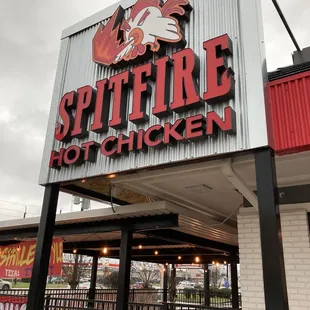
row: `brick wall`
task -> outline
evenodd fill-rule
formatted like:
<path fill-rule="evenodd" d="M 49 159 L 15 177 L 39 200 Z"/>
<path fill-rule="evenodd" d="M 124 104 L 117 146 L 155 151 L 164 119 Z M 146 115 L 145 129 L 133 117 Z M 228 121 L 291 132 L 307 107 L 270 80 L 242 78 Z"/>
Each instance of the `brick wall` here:
<path fill-rule="evenodd" d="M 306 210 L 287 210 L 281 211 L 281 219 L 286 273 L 290 310 L 310 310 L 310 245 L 308 219 Z M 249 209 L 244 209 L 238 216 L 238 232 L 240 260 L 240 279 L 241 285 L 243 310 L 265 309 L 262 264 L 260 243 L 259 224 L 258 214 Z"/>

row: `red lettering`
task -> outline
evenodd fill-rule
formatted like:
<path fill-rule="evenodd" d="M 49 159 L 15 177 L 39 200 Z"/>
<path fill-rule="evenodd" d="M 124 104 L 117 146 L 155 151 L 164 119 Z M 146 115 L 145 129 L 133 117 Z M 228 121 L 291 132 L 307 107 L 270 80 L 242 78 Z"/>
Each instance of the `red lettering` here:
<path fill-rule="evenodd" d="M 69 166 L 70 165 L 80 165 L 85 161 L 83 160 L 84 154 L 84 150 L 79 147 L 75 145 L 72 145 L 74 146 L 70 146 L 67 150 L 65 150 L 63 158 L 64 163 Z"/>
<path fill-rule="evenodd" d="M 223 119 L 215 112 L 214 111 L 207 113 L 207 127 L 206 131 L 207 135 L 212 137 L 213 138 L 217 138 L 218 136 L 218 129 L 220 129 L 224 132 L 230 135 L 232 135 L 236 134 L 236 114 L 234 110 L 230 107 L 226 107 L 224 111 L 224 119 Z"/>
<path fill-rule="evenodd" d="M 138 151 L 147 152 L 148 148 L 144 141 L 145 131 L 142 129 L 138 131 L 137 142 L 137 149 Z"/>
<path fill-rule="evenodd" d="M 59 105 L 59 115 L 63 122 L 63 124 L 59 123 L 57 123 L 57 127 L 55 130 L 55 139 L 59 141 L 67 142 L 71 141 L 72 138 L 70 132 L 72 130 L 74 122 L 74 119 L 72 115 L 70 110 L 76 107 L 76 92 L 72 91 L 72 92 L 65 94 L 62 99 Z"/>
<path fill-rule="evenodd" d="M 114 136 L 109 136 L 111 137 L 106 138 L 103 142 L 101 146 L 101 152 L 104 156 L 109 157 L 116 157 L 117 153 L 117 146 L 118 138 Z"/>
<path fill-rule="evenodd" d="M 137 67 L 133 69 L 133 77 L 134 81 L 133 88 L 133 99 L 132 112 L 129 117 L 130 121 L 136 124 L 139 124 L 148 121 L 149 117 L 146 113 L 146 105 L 148 96 L 150 96 L 152 92 L 152 88 L 150 84 L 147 83 L 147 79 L 155 80 L 155 66 L 151 63 L 147 63 L 147 64 Z"/>
<path fill-rule="evenodd" d="M 193 116 L 186 119 L 186 139 L 192 142 L 194 141 L 198 141 L 206 138 L 205 129 L 206 125 L 206 121 L 205 117 L 201 114 L 199 115 Z"/>
<path fill-rule="evenodd" d="M 174 145 L 178 142 L 186 143 L 187 142 L 185 138 L 183 137 L 183 133 L 185 129 L 186 122 L 185 119 L 178 119 L 173 125 L 170 123 L 166 123 L 164 126 L 164 142 L 165 144 Z"/>
<path fill-rule="evenodd" d="M 127 155 L 128 153 L 129 152 L 134 151 L 136 150 L 137 138 L 137 133 L 133 131 L 132 130 L 129 134 L 129 137 L 123 134 L 121 134 L 118 136 L 118 140 L 117 153 L 121 155 Z"/>
<path fill-rule="evenodd" d="M 156 71 L 156 86 L 155 101 L 155 105 L 151 113 L 159 118 L 163 118 L 171 114 L 172 112 L 169 105 L 170 103 L 170 91 L 171 69 L 173 64 L 170 57 L 166 56 L 155 61 Z"/>
<path fill-rule="evenodd" d="M 92 126 L 91 124 L 91 129 L 92 131 L 97 133 L 108 132 L 109 126 L 109 115 L 110 107 L 111 93 L 109 89 L 107 89 L 108 83 L 108 79 L 104 79 L 96 82 L 97 93 L 95 106 L 94 119 Z"/>
<path fill-rule="evenodd" d="M 63 156 L 65 149 L 63 148 L 61 148 L 59 152 L 56 151 L 52 151 L 51 154 L 50 158 L 49 167 L 55 169 L 59 170 L 61 167 L 63 163 Z"/>
<path fill-rule="evenodd" d="M 94 141 L 90 141 L 90 142 L 83 143 L 81 146 L 84 150 L 85 148 L 84 161 L 87 161 L 92 163 L 95 163 L 97 155 L 98 148 L 100 147 L 100 144 L 99 144 Z"/>
<path fill-rule="evenodd" d="M 144 138 L 145 144 L 149 147 L 160 148 L 164 147 L 164 144 L 162 140 L 159 136 L 163 135 L 164 130 L 162 126 L 160 125 L 156 125 L 151 127 L 146 131 Z"/>
<path fill-rule="evenodd" d="M 204 42 L 203 46 L 206 51 L 207 55 L 206 59 L 207 85 L 207 90 L 204 94 L 203 99 L 209 104 L 213 104 L 222 102 L 230 100 L 234 97 L 234 90 L 235 82 L 233 77 L 234 73 L 232 69 L 227 67 L 227 56 L 232 55 L 232 43 L 230 39 L 227 34 L 205 42 Z"/>
<path fill-rule="evenodd" d="M 203 104 L 199 94 L 199 85 L 197 82 L 198 76 L 199 78 L 200 64 L 199 59 L 191 49 L 185 49 L 172 55 L 172 59 L 174 60 L 174 96 L 173 101 L 171 105 L 171 109 L 178 113 L 184 112 L 186 108 L 197 108 L 202 106 Z"/>
<path fill-rule="evenodd" d="M 109 85 L 109 89 L 114 91 L 113 106 L 112 119 L 109 123 L 109 126 L 115 129 L 121 129 L 126 127 L 127 123 L 127 107 L 128 103 L 127 101 L 129 88 L 132 84 L 132 74 L 129 70 L 121 73 L 110 78 Z"/>
<path fill-rule="evenodd" d="M 96 94 L 95 90 L 90 86 L 88 85 L 78 89 L 77 92 L 78 99 L 77 100 L 77 106 L 75 119 L 74 128 L 72 132 L 72 137 L 81 138 L 87 136 L 88 132 L 87 127 L 88 122 L 88 118 L 91 112 L 93 112 L 94 105 Z"/>

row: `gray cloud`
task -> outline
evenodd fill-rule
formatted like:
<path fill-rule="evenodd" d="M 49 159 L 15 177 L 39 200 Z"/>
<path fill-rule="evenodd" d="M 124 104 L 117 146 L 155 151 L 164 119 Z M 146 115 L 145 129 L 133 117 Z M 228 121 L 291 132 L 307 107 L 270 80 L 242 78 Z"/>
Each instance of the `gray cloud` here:
<path fill-rule="evenodd" d="M 34 205 L 38 207 L 29 207 L 30 213 L 38 213 L 42 199 L 43 189 L 37 185 L 49 109 L 52 93 L 60 42 L 60 36 L 62 30 L 117 1 L 114 0 L 65 0 L 42 1 L 34 0 L 21 1 L 17 0 L 5 0 L 0 2 L 0 94 L 0 200 L 17 202 L 22 205 L 14 205 L 6 203 L 0 201 L 0 207 L 6 208 L 0 211 L 0 217 L 12 218 L 22 215 L 23 205 Z M 294 48 L 270 0 L 262 0 L 264 20 L 267 58 L 269 70 L 273 70 L 278 67 L 292 64 L 291 55 Z M 301 46 L 310 46 L 310 34 L 308 30 L 308 19 L 310 15 L 310 7 L 309 0 L 278 0 Z M 62 195 L 59 204 L 62 208 L 69 208 L 70 197 Z"/>

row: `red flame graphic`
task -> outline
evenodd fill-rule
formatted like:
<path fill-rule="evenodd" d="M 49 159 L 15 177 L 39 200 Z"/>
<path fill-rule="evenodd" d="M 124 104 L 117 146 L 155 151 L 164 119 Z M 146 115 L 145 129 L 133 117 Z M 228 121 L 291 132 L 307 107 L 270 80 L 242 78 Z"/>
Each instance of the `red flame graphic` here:
<path fill-rule="evenodd" d="M 93 61 L 100 64 L 107 65 L 111 65 L 118 53 L 120 53 L 124 47 L 121 44 L 121 39 L 119 39 L 120 23 L 121 22 L 117 21 L 121 8 L 118 8 L 109 21 L 106 26 L 100 25 L 93 39 Z"/>
<path fill-rule="evenodd" d="M 93 61 L 99 64 L 109 66 L 112 64 L 122 60 L 129 60 L 133 59 L 139 55 L 143 55 L 146 51 L 146 46 L 135 47 L 130 51 L 121 59 L 115 61 L 116 57 L 127 47 L 129 43 L 123 43 L 125 36 L 120 33 L 125 30 L 128 25 L 129 20 L 134 20 L 141 10 L 147 7 L 153 6 L 161 10 L 163 17 L 169 17 L 174 19 L 178 22 L 172 15 L 178 15 L 182 16 L 186 13 L 184 7 L 189 5 L 189 0 L 167 0 L 163 6 L 159 0 L 138 0 L 132 9 L 130 17 L 124 21 L 124 10 L 120 7 L 118 8 L 109 21 L 106 26 L 100 25 L 93 39 Z M 154 51 L 158 51 L 160 47 L 158 40 L 169 42 L 171 41 L 161 38 L 157 38 L 155 46 L 151 49 Z M 178 24 L 177 23 L 178 32 L 180 32 Z"/>

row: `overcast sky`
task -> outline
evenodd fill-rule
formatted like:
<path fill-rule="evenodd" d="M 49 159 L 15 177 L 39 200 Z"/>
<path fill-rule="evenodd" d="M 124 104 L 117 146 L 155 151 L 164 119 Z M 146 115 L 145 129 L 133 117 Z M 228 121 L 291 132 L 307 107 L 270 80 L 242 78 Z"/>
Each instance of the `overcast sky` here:
<path fill-rule="evenodd" d="M 37 185 L 50 104 L 51 99 L 62 30 L 116 2 L 111 0 L 0 0 L 0 138 L 0 220 L 17 218 L 22 215 L 23 205 L 28 205 L 28 211 L 31 215 L 38 214 L 42 200 L 43 188 Z M 270 0 L 262 0 L 263 9 L 268 69 L 271 70 L 291 64 L 291 54 L 294 48 Z M 310 16 L 310 0 L 278 0 L 289 23 L 301 47 L 310 46 L 309 20 Z M 58 206 L 63 209 L 70 209 L 70 197 L 62 195 Z M 3 201 L 15 202 L 20 204 L 11 204 Z"/>

